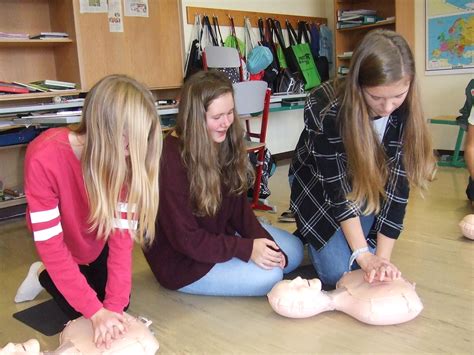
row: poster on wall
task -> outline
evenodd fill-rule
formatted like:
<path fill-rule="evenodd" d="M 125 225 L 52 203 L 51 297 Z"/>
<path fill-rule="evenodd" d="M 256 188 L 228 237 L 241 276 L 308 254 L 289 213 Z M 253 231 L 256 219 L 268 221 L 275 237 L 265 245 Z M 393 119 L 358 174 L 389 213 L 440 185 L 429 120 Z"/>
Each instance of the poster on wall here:
<path fill-rule="evenodd" d="M 112 32 L 124 32 L 123 22 L 123 18 L 121 0 L 109 0 L 108 2 L 109 8 L 108 13 L 109 31 Z"/>
<path fill-rule="evenodd" d="M 125 14 L 125 16 L 146 17 L 148 17 L 148 0 L 124 0 Z"/>
<path fill-rule="evenodd" d="M 80 0 L 80 13 L 107 13 L 108 9 L 107 2 L 107 0 Z"/>
<path fill-rule="evenodd" d="M 426 69 L 425 74 L 430 75 L 450 74 L 469 73 L 474 73 L 474 0 L 425 0 L 426 6 Z"/>

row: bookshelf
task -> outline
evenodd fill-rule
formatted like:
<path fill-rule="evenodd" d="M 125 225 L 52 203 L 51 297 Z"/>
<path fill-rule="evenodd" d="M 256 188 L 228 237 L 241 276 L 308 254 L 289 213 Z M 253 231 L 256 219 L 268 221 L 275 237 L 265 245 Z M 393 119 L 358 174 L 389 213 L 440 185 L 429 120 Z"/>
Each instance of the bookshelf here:
<path fill-rule="evenodd" d="M 21 33 L 33 34 L 43 32 L 67 32 L 70 38 L 44 39 L 0 39 L 0 80 L 26 82 L 48 79 L 76 82 L 80 91 L 87 92 L 100 78 L 113 73 L 121 73 L 130 75 L 154 89 L 180 88 L 182 81 L 182 30 L 179 7 L 179 0 L 164 0 L 149 2 L 149 17 L 123 17 L 124 32 L 109 32 L 107 13 L 80 13 L 80 0 L 0 0 L 0 32 Z"/>
<path fill-rule="evenodd" d="M 182 84 L 183 78 L 183 51 L 180 0 L 169 0 L 149 1 L 149 17 L 123 17 L 124 32 L 109 32 L 108 13 L 80 13 L 80 0 L 0 0 L 0 32 L 36 34 L 42 32 L 67 32 L 69 38 L 37 39 L 0 39 L 0 81 L 27 83 L 47 79 L 77 83 L 77 89 L 37 93 L 0 95 L 0 121 L 11 120 L 6 115 L 15 113 L 14 107 L 50 104 L 57 101 L 58 97 L 75 98 L 80 94 L 89 91 L 94 84 L 104 76 L 115 73 L 127 74 L 142 82 L 154 91 L 155 97 L 173 97 Z M 23 162 L 27 145 L 22 144 L 0 148 L 0 180 L 4 181 L 7 187 L 23 186 Z M 24 199 L 0 201 L 0 220 L 4 213 L 3 209 L 25 203 Z"/>
<path fill-rule="evenodd" d="M 364 9 L 377 11 L 377 17 L 385 19 L 394 17 L 394 19 L 379 21 L 372 24 L 362 25 L 355 27 L 339 29 L 335 29 L 335 54 L 336 70 L 342 67 L 349 67 L 351 58 L 347 53 L 352 52 L 363 37 L 369 31 L 376 28 L 383 28 L 393 30 L 404 36 L 414 50 L 414 4 L 412 0 L 334 0 L 334 23 L 336 24 L 338 20 L 338 12 L 346 10 L 357 10 Z"/>

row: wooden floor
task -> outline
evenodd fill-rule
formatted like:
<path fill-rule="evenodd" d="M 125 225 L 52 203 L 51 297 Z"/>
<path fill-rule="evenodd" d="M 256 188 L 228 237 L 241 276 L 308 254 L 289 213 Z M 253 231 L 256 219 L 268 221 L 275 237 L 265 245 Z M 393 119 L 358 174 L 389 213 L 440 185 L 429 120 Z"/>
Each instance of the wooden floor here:
<path fill-rule="evenodd" d="M 418 318 L 408 323 L 396 326 L 371 326 L 363 324 L 342 313 L 330 312 L 306 319 L 286 319 L 274 313 L 264 297 L 246 298 L 234 298 L 193 296 L 163 289 L 154 279 L 139 249 L 135 247 L 132 297 L 130 314 L 146 316 L 154 321 L 152 327 L 160 343 L 160 353 L 224 354 L 231 353 L 415 353 L 473 353 L 474 324 L 473 271 L 474 242 L 462 237 L 457 224 L 464 215 L 474 213 L 464 194 L 467 176 L 466 169 L 441 168 L 424 200 L 416 193 L 412 193 L 406 220 L 406 228 L 396 245 L 393 260 L 406 278 L 417 283 L 417 290 L 425 308 Z M 0 347 L 11 341 L 19 342 L 34 337 L 38 338 L 44 350 L 53 350 L 58 345 L 58 336 L 45 337 L 11 317 L 13 313 L 48 299 L 48 295 L 42 292 L 36 301 L 19 304 L 13 302 L 14 295 L 30 264 L 37 259 L 32 241 L 22 219 L 0 223 Z M 293 232 L 294 224 L 281 224 L 276 222 L 277 215 L 287 209 L 289 193 L 286 174 L 288 166 L 280 163 L 274 176 L 270 179 L 272 194 L 269 201 L 278 207 L 277 214 L 260 213 L 275 225 Z"/>

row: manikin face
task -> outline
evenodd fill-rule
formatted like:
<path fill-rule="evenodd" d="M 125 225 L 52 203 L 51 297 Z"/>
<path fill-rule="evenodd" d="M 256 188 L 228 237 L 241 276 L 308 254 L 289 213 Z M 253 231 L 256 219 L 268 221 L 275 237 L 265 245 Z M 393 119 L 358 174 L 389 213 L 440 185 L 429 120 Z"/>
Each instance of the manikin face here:
<path fill-rule="evenodd" d="M 222 143 L 226 137 L 227 131 L 232 124 L 234 120 L 234 104 L 233 95 L 229 92 L 218 97 L 209 104 L 206 114 L 206 121 L 207 129 L 214 142 L 218 143 Z"/>
<path fill-rule="evenodd" d="M 408 93 L 410 86 L 410 79 L 406 77 L 401 80 L 388 85 L 384 85 L 371 87 L 363 87 L 362 89 L 365 100 L 370 110 L 370 117 L 380 116 L 383 117 L 388 116 L 392 113 L 399 107 L 402 105 Z"/>

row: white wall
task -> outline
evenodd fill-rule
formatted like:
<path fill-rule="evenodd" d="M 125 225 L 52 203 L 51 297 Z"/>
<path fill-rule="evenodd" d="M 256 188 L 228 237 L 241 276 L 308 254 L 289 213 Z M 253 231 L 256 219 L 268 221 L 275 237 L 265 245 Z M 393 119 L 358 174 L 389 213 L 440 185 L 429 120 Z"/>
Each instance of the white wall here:
<path fill-rule="evenodd" d="M 424 75 L 425 65 L 425 1 L 418 1 L 415 1 L 415 57 L 422 100 L 422 102 L 426 117 L 430 118 L 441 115 L 459 115 L 459 109 L 463 106 L 465 99 L 464 91 L 470 79 L 474 78 L 474 74 L 432 75 Z M 456 126 L 432 125 L 431 128 L 435 148 L 440 149 L 453 150 L 457 136 L 458 129 Z"/>
<path fill-rule="evenodd" d="M 306 16 L 325 17 L 328 19 L 328 25 L 333 29 L 333 0 L 241 0 L 237 1 L 225 0 L 181 0 L 184 29 L 184 48 L 186 54 L 190 40 L 192 25 L 188 25 L 186 19 L 186 6 L 226 9 L 283 14 Z M 295 147 L 301 132 L 304 126 L 303 121 L 303 110 L 276 112 L 270 114 L 267 136 L 267 144 L 271 152 L 274 154 L 292 151 Z M 243 31 L 241 25 L 236 23 L 236 31 L 239 38 L 243 39 Z M 225 39 L 229 33 L 229 27 L 221 26 L 222 37 Z M 253 127 L 258 122 L 254 122 L 251 127 Z M 256 28 L 254 33 L 259 34 Z M 212 15 L 211 12 L 206 15 Z"/>

